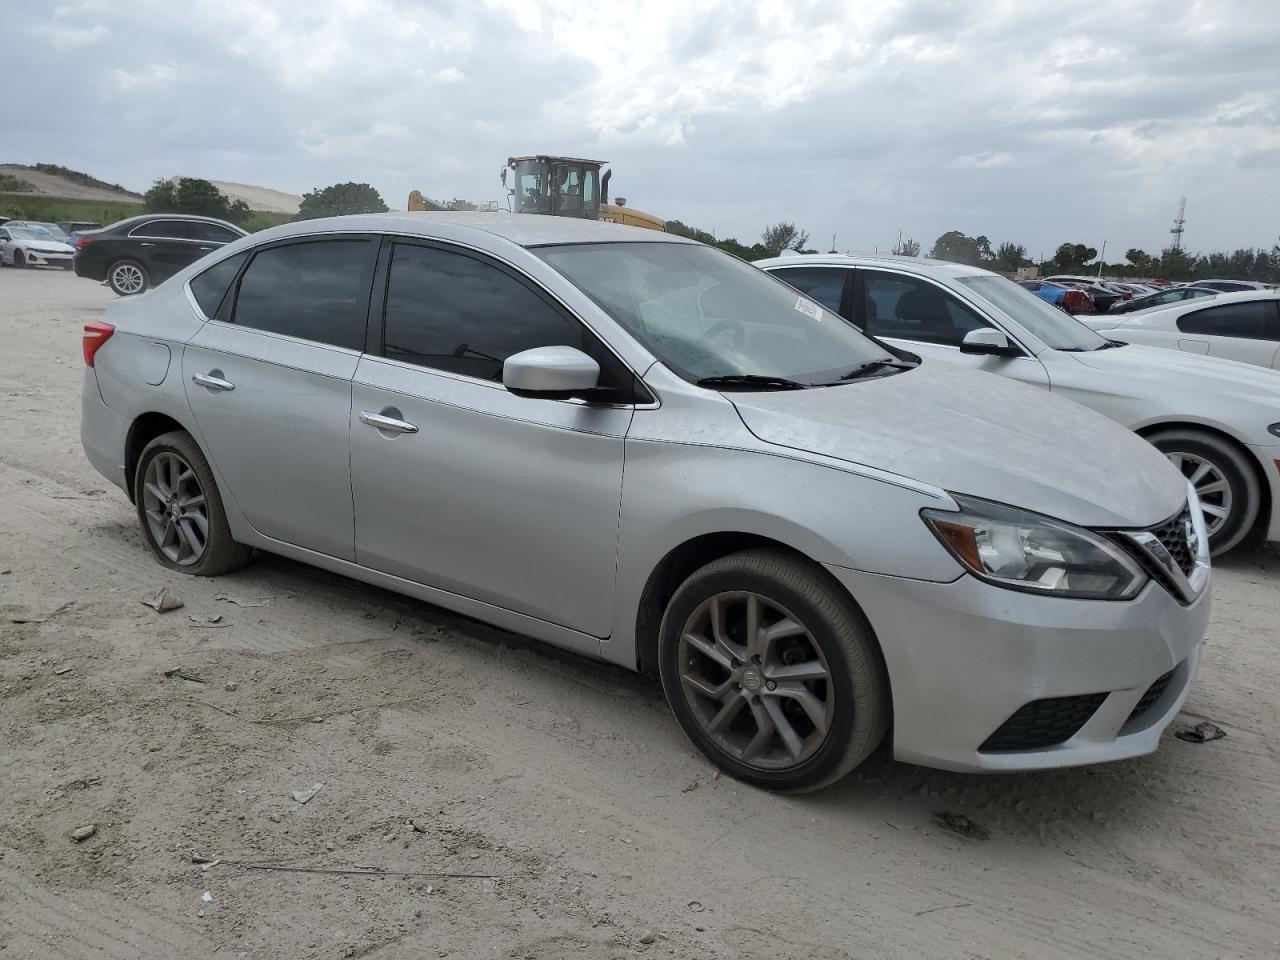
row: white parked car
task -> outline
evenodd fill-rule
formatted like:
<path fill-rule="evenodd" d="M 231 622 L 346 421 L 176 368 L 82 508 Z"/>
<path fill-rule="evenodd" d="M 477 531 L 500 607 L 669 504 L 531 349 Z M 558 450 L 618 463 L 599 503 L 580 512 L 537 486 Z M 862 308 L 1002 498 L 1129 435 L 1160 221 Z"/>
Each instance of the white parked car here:
<path fill-rule="evenodd" d="M 1107 338 L 999 275 L 973 267 L 927 259 L 880 256 L 808 255 L 767 259 L 757 264 L 893 347 L 1031 383 L 1091 407 L 1139 433 L 1177 464 L 1200 492 L 1214 554 L 1224 553 L 1256 531 L 1272 542 L 1280 541 L 1280 375 L 1224 360 L 1133 345 Z M 1053 443 L 1054 424 L 1045 423 L 1044 442 Z"/>
<path fill-rule="evenodd" d="M 59 240 L 43 228 L 6 224 L 0 227 L 0 265 L 22 268 L 30 266 L 57 266 L 70 270 L 73 264 L 74 250 L 69 244 Z"/>
<path fill-rule="evenodd" d="M 1112 314 L 1089 317 L 1085 322 L 1092 328 L 1115 340 L 1223 358 L 1280 370 L 1280 290 L 1221 293 L 1208 299 L 1193 299 L 1154 309 L 1143 310 L 1128 314 Z"/>

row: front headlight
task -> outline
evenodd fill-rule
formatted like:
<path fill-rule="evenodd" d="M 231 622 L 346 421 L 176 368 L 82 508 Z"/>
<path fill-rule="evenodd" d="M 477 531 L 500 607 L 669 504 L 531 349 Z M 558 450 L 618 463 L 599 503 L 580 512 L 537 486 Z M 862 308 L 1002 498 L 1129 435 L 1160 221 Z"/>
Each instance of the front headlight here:
<path fill-rule="evenodd" d="M 1113 600 L 1135 597 L 1149 578 L 1136 561 L 1110 540 L 1089 530 L 1001 504 L 969 497 L 952 495 L 961 509 L 957 511 L 922 509 L 921 516 L 948 550 L 973 574 L 986 581 L 1009 588 L 1064 597 Z"/>

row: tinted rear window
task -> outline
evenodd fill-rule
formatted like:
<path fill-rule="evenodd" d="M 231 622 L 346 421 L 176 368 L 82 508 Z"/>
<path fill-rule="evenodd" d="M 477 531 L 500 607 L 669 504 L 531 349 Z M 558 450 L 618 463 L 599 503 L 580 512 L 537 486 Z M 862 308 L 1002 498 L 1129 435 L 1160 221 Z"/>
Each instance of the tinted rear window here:
<path fill-rule="evenodd" d="M 240 283 L 233 322 L 239 325 L 352 349 L 362 349 L 364 344 L 375 244 L 368 240 L 330 240 L 305 242 L 269 248 L 256 253 Z"/>
<path fill-rule="evenodd" d="M 211 318 L 214 314 L 248 254 L 240 253 L 221 261 L 190 280 L 190 289 L 205 316 Z"/>

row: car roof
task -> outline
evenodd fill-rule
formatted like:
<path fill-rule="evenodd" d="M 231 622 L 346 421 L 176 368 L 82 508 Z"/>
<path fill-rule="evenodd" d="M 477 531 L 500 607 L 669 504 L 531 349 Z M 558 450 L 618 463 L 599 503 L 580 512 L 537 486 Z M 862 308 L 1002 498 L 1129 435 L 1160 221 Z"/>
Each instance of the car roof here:
<path fill-rule="evenodd" d="M 154 220 L 163 220 L 186 221 L 215 224 L 233 229 L 240 232 L 244 232 L 244 228 L 239 227 L 232 223 L 221 219 L 197 215 L 158 212 L 132 216 L 109 224 L 102 229 L 111 229 Z"/>
<path fill-rule="evenodd" d="M 980 267 L 929 258 L 874 253 L 822 254 L 793 254 L 754 261 L 757 267 L 810 265 L 869 266 L 881 265 L 916 269 L 921 272 L 946 274 L 953 276 L 966 276 L 992 272 Z"/>
<path fill-rule="evenodd" d="M 485 234 L 525 247 L 568 244 L 636 241 L 678 243 L 697 243 L 692 240 L 664 232 L 585 219 L 500 212 L 398 212 L 354 215 L 306 220 L 274 227 L 257 236 L 274 239 L 337 231 L 378 232 L 464 240 L 468 234 Z"/>

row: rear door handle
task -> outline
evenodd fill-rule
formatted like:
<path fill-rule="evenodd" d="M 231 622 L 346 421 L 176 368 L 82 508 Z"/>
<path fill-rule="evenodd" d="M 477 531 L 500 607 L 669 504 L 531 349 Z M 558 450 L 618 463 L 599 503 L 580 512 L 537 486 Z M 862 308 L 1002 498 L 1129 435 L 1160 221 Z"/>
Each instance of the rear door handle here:
<path fill-rule="evenodd" d="M 370 411 L 362 411 L 359 416 L 361 422 L 374 427 L 379 430 L 397 433 L 414 434 L 418 432 L 418 427 L 406 421 Z"/>
<path fill-rule="evenodd" d="M 195 374 L 192 378 L 194 383 L 212 390 L 225 391 L 230 391 L 234 389 L 233 383 L 218 376 L 219 371 L 213 371 L 209 374 Z"/>
<path fill-rule="evenodd" d="M 139 243 L 141 247 L 153 247 L 157 244 L 148 242 Z"/>

